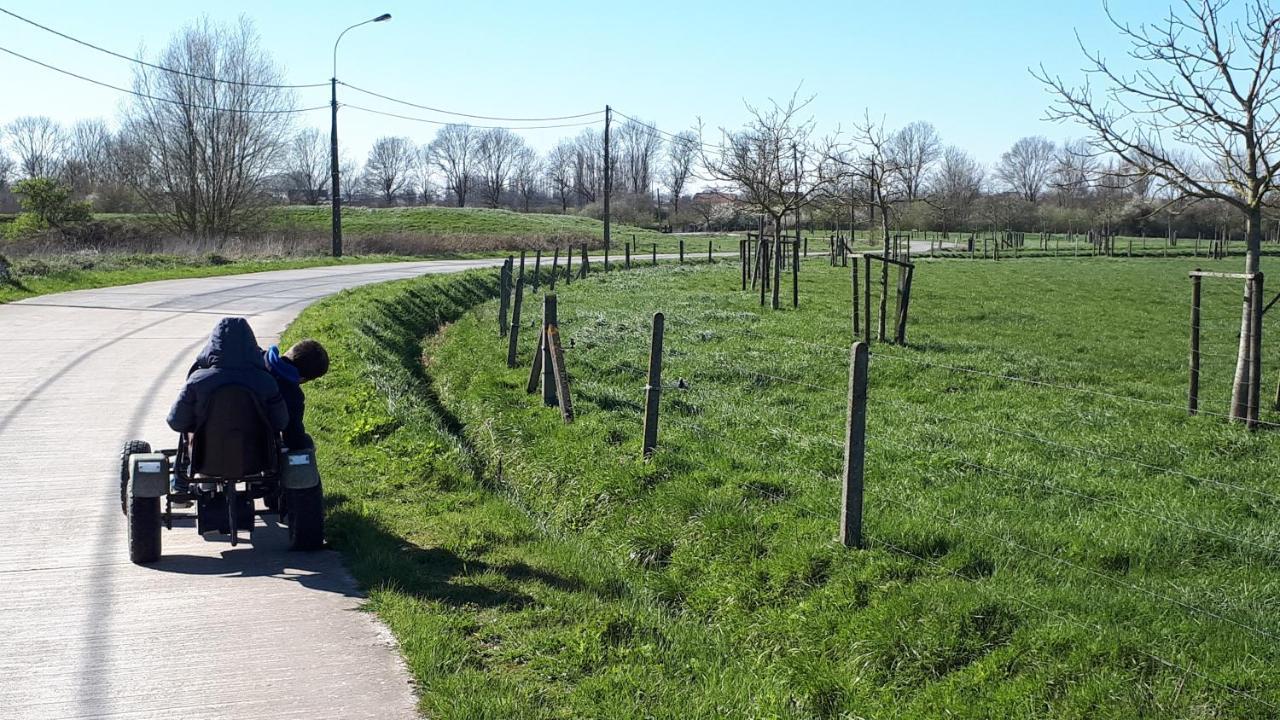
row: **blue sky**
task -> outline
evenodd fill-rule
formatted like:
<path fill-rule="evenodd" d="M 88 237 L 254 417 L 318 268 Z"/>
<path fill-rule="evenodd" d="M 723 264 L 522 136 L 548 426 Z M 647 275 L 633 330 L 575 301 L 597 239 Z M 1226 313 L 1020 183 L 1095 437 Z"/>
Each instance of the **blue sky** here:
<path fill-rule="evenodd" d="M 381 12 L 393 13 L 393 21 L 357 28 L 342 41 L 338 76 L 347 82 L 437 107 L 485 115 L 522 116 L 562 115 L 601 109 L 605 103 L 671 131 L 691 127 L 700 116 L 709 126 L 737 127 L 745 118 L 743 103 L 786 97 L 798 86 L 816 97 L 811 112 L 825 131 L 848 125 L 866 110 L 895 127 L 920 118 L 934 123 L 946 143 L 963 146 L 984 163 L 992 163 L 1017 137 L 1040 133 L 1055 140 L 1079 134 L 1075 129 L 1043 122 L 1047 96 L 1026 68 L 1041 63 L 1065 76 L 1079 76 L 1081 60 L 1074 33 L 1114 56 L 1122 50 L 1098 0 L 957 2 L 932 1 L 794 0 L 784 3 L 749 0 L 661 0 L 609 4 L 579 0 L 459 2 L 332 2 L 324 1 L 116 2 L 0 0 L 0 6 L 81 38 L 127 54 L 159 49 L 181 25 L 202 15 L 225 21 L 248 15 L 291 82 L 323 82 L 329 78 L 332 42 L 343 27 Z M 46 114 L 68 123 L 85 116 L 115 117 L 121 96 L 0 54 L 0 123 L 22 114 Z M 130 63 L 81 48 L 0 14 L 0 45 L 112 84 L 129 85 Z M 340 120 L 344 146 L 360 157 L 378 135 L 407 135 L 420 142 L 431 139 L 435 127 L 345 110 Z M 1113 1 L 1116 14 L 1134 21 L 1156 19 L 1167 12 L 1167 1 Z M 445 120 L 450 118 L 345 94 L 340 99 L 388 110 Z M 542 150 L 577 129 L 522 132 Z M 326 105 L 328 88 L 297 91 L 300 105 Z M 328 129 L 328 111 L 318 111 L 298 121 Z"/>

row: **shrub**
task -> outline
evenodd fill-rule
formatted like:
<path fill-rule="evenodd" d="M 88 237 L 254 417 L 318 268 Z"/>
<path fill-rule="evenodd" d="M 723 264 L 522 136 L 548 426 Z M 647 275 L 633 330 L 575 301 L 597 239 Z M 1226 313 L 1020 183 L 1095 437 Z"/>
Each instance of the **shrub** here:
<path fill-rule="evenodd" d="M 28 178 L 16 183 L 13 188 L 14 193 L 19 196 L 22 212 L 15 224 L 28 217 L 34 217 L 39 229 L 50 227 L 61 227 L 64 223 L 90 220 L 91 216 L 91 208 L 88 203 L 73 200 L 70 188 L 50 178 Z"/>

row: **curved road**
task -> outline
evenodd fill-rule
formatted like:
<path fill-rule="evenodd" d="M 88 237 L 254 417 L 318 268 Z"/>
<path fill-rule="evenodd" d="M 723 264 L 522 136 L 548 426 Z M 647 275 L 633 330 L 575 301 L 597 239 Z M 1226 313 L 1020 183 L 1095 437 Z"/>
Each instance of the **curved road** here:
<path fill-rule="evenodd" d="M 497 264 L 497 259 L 342 266 L 151 283 L 51 295 L 0 306 L 0 716 L 7 718 L 416 718 L 414 690 L 391 637 L 361 605 L 362 598 L 334 552 L 288 553 L 283 529 L 259 524 L 253 543 L 231 548 L 224 538 L 201 539 L 190 526 L 163 532 L 164 558 L 154 566 L 136 567 L 127 560 L 125 522 L 119 510 L 116 455 L 124 439 L 144 438 L 156 446 L 172 446 L 175 439 L 163 420 L 194 356 L 219 316 L 238 315 L 249 318 L 263 346 L 273 341 L 304 306 L 344 288 L 435 272 L 452 272 Z"/>

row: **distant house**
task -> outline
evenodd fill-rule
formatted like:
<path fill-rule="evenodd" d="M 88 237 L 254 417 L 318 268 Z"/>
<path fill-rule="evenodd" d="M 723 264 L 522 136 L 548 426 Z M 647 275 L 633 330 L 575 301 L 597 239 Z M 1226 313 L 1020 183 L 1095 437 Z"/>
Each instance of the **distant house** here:
<path fill-rule="evenodd" d="M 734 204 L 738 202 L 738 198 L 731 193 L 725 191 L 714 189 L 709 189 L 697 193 L 692 196 L 692 202 L 697 204 L 716 205 L 723 205 Z"/>

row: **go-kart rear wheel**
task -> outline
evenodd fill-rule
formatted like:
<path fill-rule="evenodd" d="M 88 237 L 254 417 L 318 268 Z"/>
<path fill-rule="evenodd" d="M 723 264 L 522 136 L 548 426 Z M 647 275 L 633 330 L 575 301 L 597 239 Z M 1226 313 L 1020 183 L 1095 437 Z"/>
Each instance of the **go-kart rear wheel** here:
<path fill-rule="evenodd" d="M 132 454 L 142 454 L 151 452 L 151 446 L 146 441 L 133 440 L 124 444 L 120 457 L 120 500 L 122 513 L 128 515 L 128 487 L 130 467 L 128 458 Z"/>
<path fill-rule="evenodd" d="M 286 490 L 285 509 L 289 538 L 290 550 L 305 551 L 319 550 L 323 547 L 324 539 L 323 493 L 320 484 L 314 487 L 301 490 Z"/>
<path fill-rule="evenodd" d="M 130 560 L 138 565 L 154 562 L 161 557 L 161 497 L 130 497 L 127 504 L 128 514 L 128 540 Z"/>

